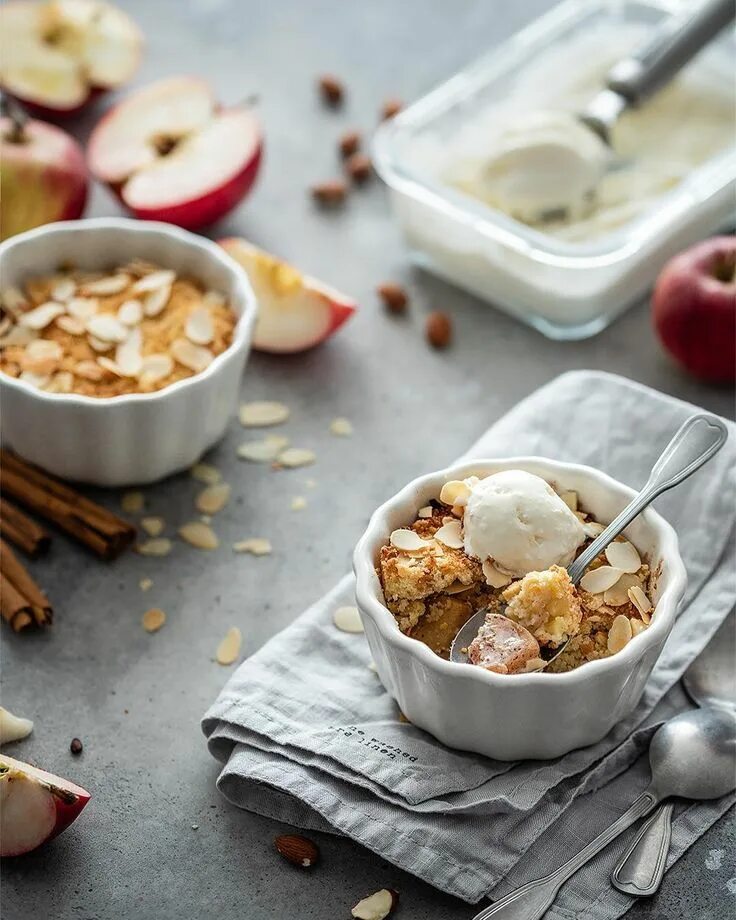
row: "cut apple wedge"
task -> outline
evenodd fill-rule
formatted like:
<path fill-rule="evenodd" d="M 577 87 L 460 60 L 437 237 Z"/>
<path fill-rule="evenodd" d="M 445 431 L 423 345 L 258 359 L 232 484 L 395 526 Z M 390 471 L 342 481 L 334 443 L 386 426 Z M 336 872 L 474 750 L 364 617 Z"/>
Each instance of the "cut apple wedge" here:
<path fill-rule="evenodd" d="M 33 0 L 13 0 L 0 7 L 0 82 L 4 90 L 38 114 L 49 117 L 75 114 L 96 94 L 122 85 L 130 79 L 137 68 L 141 56 L 142 36 L 136 25 L 126 13 L 104 0 L 54 0 L 38 3 Z"/>
<path fill-rule="evenodd" d="M 88 162 L 93 175 L 112 186 L 124 204 L 139 218 L 161 220 L 192 229 L 214 222 L 238 204 L 249 190 L 257 176 L 262 150 L 262 133 L 258 119 L 247 104 L 221 109 L 207 83 L 194 77 L 174 77 L 158 81 L 134 93 L 107 113 L 93 131 L 88 147 Z"/>
<path fill-rule="evenodd" d="M 355 301 L 334 289 L 312 278 L 303 275 L 290 265 L 241 238 L 229 238 L 220 241 L 220 245 L 246 270 L 254 290 L 259 308 L 252 346 L 261 351 L 286 354 L 304 351 L 324 341 L 349 319 L 357 307 Z"/>
<path fill-rule="evenodd" d="M 16 856 L 30 852 L 60 833 L 74 821 L 89 801 L 90 795 L 86 790 L 69 781 L 7 756 L 0 754 L 0 856 Z"/>

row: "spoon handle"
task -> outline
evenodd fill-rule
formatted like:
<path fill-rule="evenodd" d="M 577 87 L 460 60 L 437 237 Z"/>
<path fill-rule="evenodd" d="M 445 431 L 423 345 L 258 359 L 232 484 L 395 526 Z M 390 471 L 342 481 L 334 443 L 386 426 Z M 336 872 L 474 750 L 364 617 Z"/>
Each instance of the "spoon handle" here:
<path fill-rule="evenodd" d="M 611 879 L 614 886 L 620 891 L 635 896 L 650 896 L 657 892 L 663 878 L 671 836 L 671 819 L 673 807 L 672 802 L 666 802 L 660 806 L 644 824 L 612 873 Z"/>
<path fill-rule="evenodd" d="M 653 809 L 659 799 L 651 786 L 641 794 L 624 814 L 577 854 L 556 870 L 546 876 L 528 883 L 514 891 L 478 913 L 472 920 L 539 920 L 549 908 L 562 884 L 576 872 L 595 855 L 635 822 Z"/>
<path fill-rule="evenodd" d="M 714 416 L 703 414 L 697 414 L 688 419 L 676 433 L 655 464 L 646 484 L 633 500 L 567 569 L 574 585 L 580 581 L 589 564 L 661 493 L 679 484 L 715 455 L 727 440 L 728 430 L 721 420 Z"/>

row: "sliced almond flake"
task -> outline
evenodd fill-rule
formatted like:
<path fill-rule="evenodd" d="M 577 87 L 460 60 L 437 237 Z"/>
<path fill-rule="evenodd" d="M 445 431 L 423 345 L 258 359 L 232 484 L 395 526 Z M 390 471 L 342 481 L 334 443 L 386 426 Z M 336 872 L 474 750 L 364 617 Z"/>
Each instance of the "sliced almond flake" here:
<path fill-rule="evenodd" d="M 464 506 L 470 494 L 470 489 L 466 482 L 456 480 L 445 483 L 442 488 L 440 494 L 440 500 L 445 504 L 453 506 Z"/>
<path fill-rule="evenodd" d="M 578 511 L 578 493 L 573 490 L 564 490 L 559 493 L 560 497 L 570 510 L 574 512 Z"/>
<path fill-rule="evenodd" d="M 268 462 L 274 460 L 278 455 L 288 444 L 288 438 L 273 438 L 269 437 L 261 441 L 255 441 L 245 442 L 238 447 L 237 454 L 240 459 L 248 460 L 252 462 Z"/>
<path fill-rule="evenodd" d="M 641 559 L 637 550 L 629 541 L 615 541 L 606 548 L 605 554 L 610 564 L 622 570 L 623 572 L 631 574 L 638 572 L 641 567 Z"/>
<path fill-rule="evenodd" d="M 485 560 L 482 565 L 482 569 L 487 585 L 494 588 L 500 588 L 508 585 L 511 581 L 511 577 L 505 573 L 501 572 L 490 560 Z"/>
<path fill-rule="evenodd" d="M 632 632 L 632 637 L 636 637 L 638 635 L 642 632 L 646 630 L 648 621 L 643 621 L 639 619 L 631 618 L 630 621 Z"/>
<path fill-rule="evenodd" d="M 114 346 L 113 342 L 104 341 L 92 336 L 88 336 L 88 341 L 93 350 L 99 353 L 104 353 L 110 351 Z"/>
<path fill-rule="evenodd" d="M 142 344 L 142 334 L 140 328 L 135 328 L 130 331 L 126 340 L 117 346 L 115 356 L 115 361 L 123 375 L 130 377 L 137 377 L 141 371 L 143 366 L 143 360 L 141 352 Z"/>
<path fill-rule="evenodd" d="M 166 614 L 161 608 L 151 608 L 144 613 L 142 617 L 142 623 L 143 627 L 147 632 L 152 633 L 157 631 L 163 626 L 166 621 Z"/>
<path fill-rule="evenodd" d="M 300 467 L 314 463 L 316 459 L 316 455 L 312 450 L 300 448 L 292 447 L 286 449 L 278 454 L 277 460 L 280 465 L 285 467 L 292 468 Z"/>
<path fill-rule="evenodd" d="M 620 652 L 628 643 L 632 637 L 632 626 L 629 618 L 622 614 L 618 614 L 614 619 L 609 631 L 607 641 L 607 649 L 612 654 Z"/>
<path fill-rule="evenodd" d="M 84 379 L 96 382 L 102 379 L 104 375 L 103 370 L 96 361 L 87 360 L 78 363 L 74 369 L 74 374 Z"/>
<path fill-rule="evenodd" d="M 147 556 L 162 557 L 167 555 L 171 552 L 173 544 L 170 539 L 163 537 L 147 540 L 137 545 L 136 549 L 139 554 Z"/>
<path fill-rule="evenodd" d="M 649 615 L 652 609 L 652 604 L 640 585 L 633 585 L 627 592 L 629 599 L 641 615 L 643 619 L 646 617 L 645 622 L 649 622 Z"/>
<path fill-rule="evenodd" d="M 426 519 L 433 517 L 434 509 L 430 504 L 419 509 L 417 516 L 422 519 Z"/>
<path fill-rule="evenodd" d="M 307 500 L 302 496 L 295 496 L 291 501 L 290 509 L 296 511 L 303 510 L 307 507 Z"/>
<path fill-rule="evenodd" d="M 72 392 L 74 381 L 73 375 L 67 371 L 58 371 L 51 379 L 44 389 L 50 393 L 64 394 Z"/>
<path fill-rule="evenodd" d="M 186 339 L 178 338 L 172 343 L 170 349 L 172 357 L 179 363 L 196 373 L 202 372 L 207 368 L 214 358 L 213 353 L 205 347 L 196 345 Z"/>
<path fill-rule="evenodd" d="M 219 541 L 216 535 L 210 526 L 200 521 L 192 521 L 179 528 L 179 533 L 180 537 L 195 548 L 205 550 L 215 550 L 219 545 Z"/>
<path fill-rule="evenodd" d="M 73 279 L 67 277 L 58 280 L 52 287 L 50 291 L 51 299 L 57 302 L 65 303 L 73 297 L 76 291 L 76 285 Z"/>
<path fill-rule="evenodd" d="M 146 274 L 132 284 L 132 292 L 136 294 L 152 292 L 164 288 L 170 287 L 173 283 L 176 277 L 176 273 L 171 270 L 158 270 Z"/>
<path fill-rule="evenodd" d="M 390 544 L 401 551 L 412 552 L 426 550 L 433 544 L 433 541 L 422 539 L 415 531 L 408 529 L 397 529 L 392 532 L 390 536 Z"/>
<path fill-rule="evenodd" d="M 141 591 L 145 592 L 149 590 L 153 585 L 153 580 L 149 577 L 145 577 L 140 579 L 139 583 L 139 587 Z"/>
<path fill-rule="evenodd" d="M 223 639 L 218 646 L 216 654 L 216 659 L 218 663 L 225 666 L 233 664 L 239 658 L 242 641 L 242 635 L 240 630 L 236 627 L 231 627 Z"/>
<path fill-rule="evenodd" d="M 86 331 L 86 327 L 84 322 L 78 318 L 66 315 L 61 315 L 55 319 L 55 325 L 63 331 L 75 336 L 79 336 L 84 335 Z"/>
<path fill-rule="evenodd" d="M 443 590 L 443 594 L 452 595 L 462 593 L 469 590 L 474 586 L 465 584 L 459 581 L 456 581 L 449 586 Z"/>
<path fill-rule="evenodd" d="M 8 332 L 0 338 L 0 346 L 4 347 L 9 346 L 25 346 L 38 338 L 38 333 L 30 328 L 18 325 L 13 325 Z"/>
<path fill-rule="evenodd" d="M 233 543 L 233 550 L 238 553 L 249 553 L 256 556 L 270 555 L 272 551 L 272 546 L 269 540 L 264 538 L 250 538 Z"/>
<path fill-rule="evenodd" d="M 82 293 L 86 295 L 103 296 L 111 296 L 122 292 L 131 283 L 131 278 L 126 274 L 115 274 L 88 282 L 83 285 Z"/>
<path fill-rule="evenodd" d="M 18 320 L 19 325 L 37 331 L 44 329 L 54 320 L 59 316 L 65 312 L 64 306 L 53 301 L 49 301 L 21 315 Z"/>
<path fill-rule="evenodd" d="M 202 301 L 204 305 L 210 308 L 223 307 L 226 305 L 227 301 L 223 294 L 214 290 L 208 290 L 203 296 Z"/>
<path fill-rule="evenodd" d="M 71 316 L 75 318 L 86 322 L 88 320 L 98 312 L 98 300 L 94 298 L 72 298 L 66 305 L 66 312 Z"/>
<path fill-rule="evenodd" d="M 353 606 L 341 606 L 336 609 L 333 614 L 333 621 L 336 627 L 344 632 L 351 633 L 360 633 L 364 632 L 364 628 L 357 607 Z"/>
<path fill-rule="evenodd" d="M 1 317 L 0 320 L 0 339 L 7 334 L 8 331 L 13 327 L 14 323 L 13 319 L 8 315 Z"/>
<path fill-rule="evenodd" d="M 585 573 L 580 581 L 580 587 L 584 590 L 592 594 L 600 594 L 612 588 L 619 580 L 623 573 L 620 569 L 610 566 L 601 566 Z"/>
<path fill-rule="evenodd" d="M 153 263 L 147 261 L 139 258 L 133 258 L 125 265 L 121 267 L 125 272 L 139 278 L 160 270 L 158 266 Z"/>
<path fill-rule="evenodd" d="M 616 607 L 621 606 L 629 602 L 628 592 L 630 588 L 640 585 L 640 581 L 635 575 L 628 573 L 623 573 L 615 585 L 604 592 L 604 603 L 612 607 Z"/>
<path fill-rule="evenodd" d="M 143 493 L 139 491 L 128 491 L 121 496 L 121 508 L 125 513 L 134 514 L 141 512 L 145 504 L 145 499 Z"/>
<path fill-rule="evenodd" d="M 601 534 L 605 528 L 604 525 L 596 521 L 587 521 L 583 523 L 583 531 L 587 537 L 594 538 Z"/>
<path fill-rule="evenodd" d="M 36 339 L 29 343 L 22 356 L 20 362 L 21 368 L 39 375 L 46 375 L 52 373 L 57 367 L 63 356 L 63 350 L 60 344 L 56 341 L 44 339 Z"/>
<path fill-rule="evenodd" d="M 449 548 L 461 549 L 464 544 L 460 522 L 454 519 L 448 523 L 443 524 L 434 535 L 434 538 Z"/>
<path fill-rule="evenodd" d="M 97 360 L 97 362 L 101 368 L 119 377 L 123 377 L 127 376 L 114 360 L 104 356 L 100 356 Z"/>
<path fill-rule="evenodd" d="M 229 484 L 220 482 L 209 486 L 199 493 L 196 499 L 195 503 L 197 510 L 205 514 L 210 515 L 217 513 L 224 508 L 230 498 L 231 488 Z"/>
<path fill-rule="evenodd" d="M 221 481 L 222 475 L 218 469 L 211 465 L 204 463 L 196 463 L 190 470 L 190 475 L 196 480 L 208 485 L 212 485 Z"/>
<path fill-rule="evenodd" d="M 535 657 L 527 660 L 524 668 L 524 672 L 528 673 L 543 670 L 548 663 L 539 657 Z"/>
<path fill-rule="evenodd" d="M 30 306 L 29 301 L 19 288 L 12 286 L 2 289 L 1 299 L 3 308 L 16 318 Z"/>
<path fill-rule="evenodd" d="M 271 426 L 283 423 L 289 418 L 290 412 L 289 408 L 282 403 L 275 401 L 255 401 L 240 405 L 239 416 L 240 423 L 245 427 L 262 427 Z"/>
<path fill-rule="evenodd" d="M 214 327 L 211 315 L 209 311 L 206 307 L 201 306 L 194 309 L 188 316 L 185 327 L 185 336 L 193 343 L 199 345 L 207 345 L 211 343 L 214 336 Z"/>
<path fill-rule="evenodd" d="M 94 315 L 87 321 L 86 326 L 87 332 L 95 338 L 103 341 L 117 343 L 123 342 L 128 336 L 128 328 L 123 324 L 114 316 L 108 313 L 103 313 Z"/>
<path fill-rule="evenodd" d="M 20 380 L 38 389 L 44 389 L 50 380 L 50 375 L 39 375 L 29 371 L 24 371 L 18 376 Z"/>
<path fill-rule="evenodd" d="M 143 530 L 151 537 L 158 537 L 163 531 L 165 527 L 165 522 L 163 518 L 159 516 L 148 516 L 141 519 L 140 524 Z"/>
<path fill-rule="evenodd" d="M 330 424 L 330 432 L 334 435 L 340 437 L 350 437 L 353 433 L 353 427 L 351 422 L 346 418 L 339 417 L 334 419 Z"/>
<path fill-rule="evenodd" d="M 165 308 L 171 296 L 171 286 L 167 285 L 145 293 L 143 301 L 143 308 L 145 316 L 151 318 L 158 316 Z"/>
<path fill-rule="evenodd" d="M 139 379 L 142 386 L 149 386 L 167 377 L 172 373 L 174 366 L 173 361 L 169 355 L 156 353 L 143 356 L 142 363 Z"/>
<path fill-rule="evenodd" d="M 117 320 L 127 326 L 135 326 L 140 323 L 143 317 L 143 305 L 139 300 L 134 299 L 125 301 L 121 304 L 117 311 Z"/>

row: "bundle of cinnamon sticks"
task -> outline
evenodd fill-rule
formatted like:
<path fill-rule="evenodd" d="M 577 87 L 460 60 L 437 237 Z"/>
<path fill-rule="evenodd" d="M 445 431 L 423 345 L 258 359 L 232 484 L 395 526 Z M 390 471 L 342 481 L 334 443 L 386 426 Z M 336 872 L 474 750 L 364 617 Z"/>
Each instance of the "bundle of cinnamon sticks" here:
<path fill-rule="evenodd" d="M 0 613 L 16 632 L 33 625 L 44 626 L 52 621 L 52 608 L 47 598 L 7 544 L 11 543 L 34 559 L 48 550 L 51 540 L 47 531 L 17 505 L 22 506 L 67 533 L 104 560 L 114 559 L 135 541 L 136 531 L 131 524 L 6 450 L 0 450 L 0 596 Z"/>

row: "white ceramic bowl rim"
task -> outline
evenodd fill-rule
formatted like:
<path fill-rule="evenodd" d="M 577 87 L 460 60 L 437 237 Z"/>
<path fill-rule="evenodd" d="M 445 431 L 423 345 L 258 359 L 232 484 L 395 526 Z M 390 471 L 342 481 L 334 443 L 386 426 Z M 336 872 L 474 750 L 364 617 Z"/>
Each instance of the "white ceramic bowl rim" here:
<path fill-rule="evenodd" d="M 427 645 L 402 633 L 398 628 L 393 616 L 372 587 L 372 579 L 380 585 L 375 570 L 375 564 L 370 548 L 379 532 L 387 529 L 387 518 L 391 511 L 413 499 L 416 492 L 436 483 L 463 478 L 476 473 L 488 464 L 503 464 L 504 468 L 524 468 L 526 464 L 542 464 L 552 473 L 577 472 L 588 476 L 604 489 L 624 492 L 633 499 L 636 491 L 596 469 L 585 465 L 555 461 L 537 455 L 495 459 L 478 459 L 419 477 L 411 482 L 375 511 L 354 552 L 353 565 L 356 576 L 356 596 L 359 608 L 370 615 L 385 642 L 403 649 L 440 674 L 457 677 L 461 674 L 468 679 L 507 689 L 521 685 L 544 685 L 551 681 L 559 685 L 583 684 L 609 671 L 620 669 L 629 665 L 669 630 L 687 581 L 685 568 L 679 553 L 677 536 L 671 525 L 650 507 L 642 515 L 661 537 L 661 552 L 671 569 L 667 585 L 657 601 L 657 615 L 653 616 L 649 627 L 629 642 L 623 650 L 609 657 L 592 661 L 570 671 L 557 674 L 534 672 L 527 674 L 501 675 L 471 664 L 451 662 L 435 654 Z"/>
<path fill-rule="evenodd" d="M 14 236 L 0 244 L 0 258 L 14 248 L 38 237 L 76 231 L 121 230 L 127 233 L 164 235 L 183 243 L 204 250 L 211 258 L 237 277 L 244 296 L 244 307 L 237 320 L 232 341 L 226 349 L 214 358 L 205 370 L 175 382 L 159 390 L 148 393 L 135 393 L 109 397 L 96 397 L 72 393 L 68 394 L 50 393 L 39 389 L 23 381 L 0 372 L 0 379 L 4 385 L 24 391 L 37 398 L 70 405 L 75 404 L 103 408 L 115 405 L 150 402 L 195 385 L 216 373 L 219 367 L 229 359 L 231 355 L 249 342 L 258 311 L 256 298 L 245 270 L 219 246 L 208 239 L 170 224 L 154 221 L 142 221 L 126 218 L 91 218 L 72 221 L 63 221 L 41 226 Z"/>

